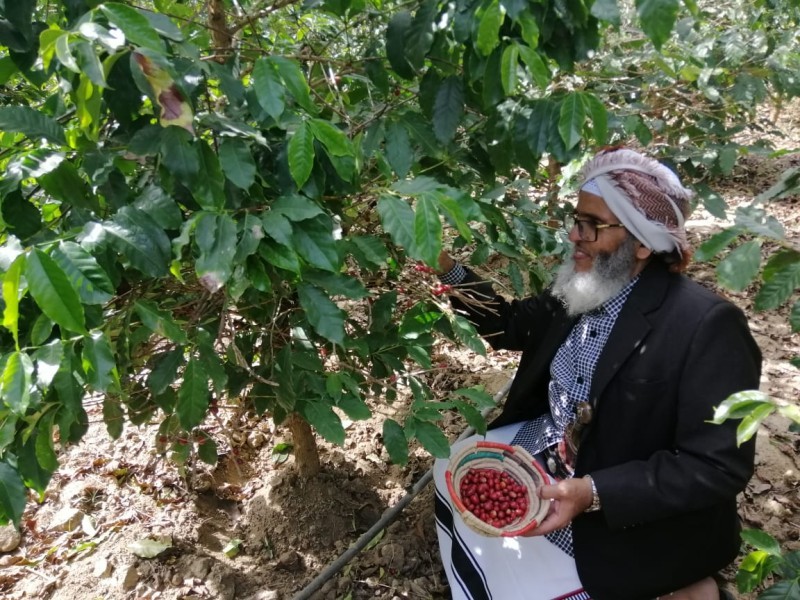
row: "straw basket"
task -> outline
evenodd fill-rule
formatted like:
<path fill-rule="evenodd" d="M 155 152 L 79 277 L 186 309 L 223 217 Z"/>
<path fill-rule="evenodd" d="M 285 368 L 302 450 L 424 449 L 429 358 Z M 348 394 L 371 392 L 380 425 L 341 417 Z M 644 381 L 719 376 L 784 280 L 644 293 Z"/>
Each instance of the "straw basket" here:
<path fill-rule="evenodd" d="M 537 496 L 537 489 L 548 481 L 547 475 L 533 457 L 523 447 L 485 441 L 479 441 L 464 448 L 451 458 L 445 475 L 448 490 L 456 508 L 467 525 L 481 535 L 510 537 L 524 534 L 536 528 L 548 512 L 550 502 L 544 502 Z M 480 519 L 467 509 L 460 495 L 462 480 L 473 469 L 489 469 L 506 473 L 518 484 L 523 486 L 527 492 L 527 508 L 524 514 L 515 517 L 513 521 L 501 527 L 497 527 Z"/>

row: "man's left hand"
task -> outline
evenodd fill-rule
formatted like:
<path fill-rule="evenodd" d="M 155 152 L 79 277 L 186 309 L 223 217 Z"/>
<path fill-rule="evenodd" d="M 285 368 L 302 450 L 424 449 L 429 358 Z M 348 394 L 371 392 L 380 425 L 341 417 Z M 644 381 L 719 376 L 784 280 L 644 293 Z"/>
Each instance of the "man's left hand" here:
<path fill-rule="evenodd" d="M 545 485 L 539 488 L 539 497 L 545 501 L 551 501 L 551 506 L 549 512 L 540 525 L 526 536 L 544 535 L 567 526 L 574 518 L 590 507 L 592 500 L 592 491 L 591 484 L 588 479 L 580 478 L 573 478 L 560 481 L 553 485 Z"/>

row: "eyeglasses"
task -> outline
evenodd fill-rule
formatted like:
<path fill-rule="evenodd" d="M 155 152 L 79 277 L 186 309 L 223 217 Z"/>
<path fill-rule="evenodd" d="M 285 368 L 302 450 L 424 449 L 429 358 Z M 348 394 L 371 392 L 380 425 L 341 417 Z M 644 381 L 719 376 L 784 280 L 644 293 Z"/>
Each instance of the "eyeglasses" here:
<path fill-rule="evenodd" d="M 588 219 L 580 219 L 573 213 L 564 214 L 563 223 L 564 231 L 571 232 L 574 227 L 577 226 L 580 239 L 587 242 L 593 242 L 597 240 L 598 234 L 598 230 L 607 228 L 622 227 L 626 226 L 621 223 L 614 223 L 610 224 L 602 223 L 597 223 L 596 221 Z"/>

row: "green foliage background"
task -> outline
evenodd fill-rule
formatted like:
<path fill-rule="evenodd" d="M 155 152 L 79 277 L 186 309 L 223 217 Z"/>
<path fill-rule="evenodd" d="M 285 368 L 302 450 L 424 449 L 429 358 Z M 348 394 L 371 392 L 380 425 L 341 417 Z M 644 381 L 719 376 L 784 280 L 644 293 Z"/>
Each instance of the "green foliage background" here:
<path fill-rule="evenodd" d="M 393 402 L 398 379 L 410 388 L 415 402 L 404 421 L 385 420 L 382 437 L 393 460 L 403 462 L 414 438 L 435 455 L 447 454 L 447 439 L 435 424 L 444 410 L 458 410 L 480 430 L 480 411 L 492 400 L 478 389 L 459 390 L 449 399 L 435 399 L 420 372 L 431 368 L 431 347 L 439 335 L 484 351 L 470 324 L 431 293 L 411 294 L 395 285 L 403 269 L 417 262 L 434 265 L 445 239 L 469 248 L 475 265 L 497 253 L 509 258 L 508 277 L 518 295 L 543 288 L 549 277 L 535 257 L 560 253 L 563 238 L 552 225 L 567 201 L 558 191 L 590 149 L 606 144 L 637 143 L 649 147 L 698 183 L 705 208 L 724 217 L 726 204 L 712 189 L 714 177 L 730 174 L 739 155 L 771 151 L 766 143 L 744 148 L 732 140 L 745 127 L 754 127 L 755 108 L 766 99 L 778 104 L 800 92 L 797 0 L 701 4 L 671 0 L 639 0 L 633 5 L 607 0 L 318 1 L 97 3 L 92 0 L 7 0 L 0 4 L 0 110 L 2 326 L 0 346 L 0 520 L 20 521 L 29 488 L 42 495 L 58 463 L 57 446 L 80 440 L 88 426 L 85 400 L 102 397 L 104 419 L 111 436 L 120 436 L 124 423 L 160 422 L 156 446 L 181 464 L 195 456 L 212 464 L 218 455 L 211 427 L 219 401 L 235 402 L 280 421 L 297 413 L 327 440 L 340 444 L 346 436 L 336 409 L 353 419 L 369 419 L 376 402 Z M 797 173 L 789 173 L 769 194 L 738 210 L 735 224 L 699 250 L 705 260 L 726 253 L 718 268 L 721 282 L 739 290 L 760 276 L 759 309 L 783 306 L 800 286 L 800 256 L 763 204 L 797 189 Z M 780 248 L 762 267 L 763 239 L 777 241 Z M 800 330 L 800 301 L 790 309 L 793 329 Z"/>

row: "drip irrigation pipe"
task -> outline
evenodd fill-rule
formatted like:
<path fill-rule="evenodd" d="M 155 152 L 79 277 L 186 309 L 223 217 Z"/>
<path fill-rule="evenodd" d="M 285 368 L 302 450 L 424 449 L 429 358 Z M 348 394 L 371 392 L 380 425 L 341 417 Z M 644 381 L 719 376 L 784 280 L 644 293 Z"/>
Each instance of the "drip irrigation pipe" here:
<path fill-rule="evenodd" d="M 431 467 L 394 506 L 386 510 L 381 518 L 351 546 L 347 550 L 331 563 L 314 579 L 294 596 L 292 600 L 307 600 L 332 577 L 337 573 L 374 539 L 377 534 L 392 523 L 409 503 L 429 484 L 433 477 L 433 468 Z M 498 405 L 508 392 L 512 384 L 513 376 L 493 398 L 494 404 Z M 455 441 L 459 441 L 473 434 L 475 429 L 469 426 Z M 490 407 L 481 412 L 484 417 L 495 407 Z"/>

